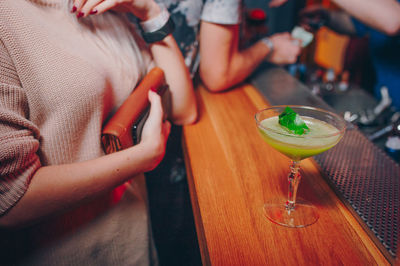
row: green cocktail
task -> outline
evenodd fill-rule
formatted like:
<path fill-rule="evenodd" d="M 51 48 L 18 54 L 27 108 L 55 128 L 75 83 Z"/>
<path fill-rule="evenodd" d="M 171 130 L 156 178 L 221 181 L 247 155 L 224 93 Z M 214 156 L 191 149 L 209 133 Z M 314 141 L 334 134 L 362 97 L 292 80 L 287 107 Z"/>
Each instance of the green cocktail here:
<path fill-rule="evenodd" d="M 293 160 L 299 161 L 299 160 L 316 155 L 325 151 L 337 144 L 341 137 L 339 130 L 335 127 L 320 120 L 309 117 L 301 117 L 310 129 L 310 132 L 305 136 L 299 136 L 291 133 L 286 130 L 279 124 L 278 117 L 276 116 L 262 120 L 258 128 L 264 140 L 275 149 L 284 154 Z"/>
<path fill-rule="evenodd" d="M 264 210 L 267 217 L 272 221 L 278 224 L 290 227 L 302 227 L 310 225 L 314 223 L 318 220 L 319 216 L 316 208 L 309 203 L 303 202 L 296 202 L 297 189 L 301 178 L 299 171 L 301 160 L 321 153 L 335 146 L 340 140 L 344 134 L 346 128 L 344 119 L 333 113 L 321 109 L 304 106 L 289 106 L 297 117 L 291 122 L 300 120 L 308 130 L 295 131 L 300 128 L 291 129 L 280 122 L 279 115 L 284 113 L 287 106 L 274 106 L 257 112 L 255 116 L 257 127 L 263 139 L 272 147 L 292 160 L 291 169 L 288 177 L 289 185 L 288 198 L 268 201 L 264 206 Z M 297 127 L 292 124 L 289 126 Z"/>

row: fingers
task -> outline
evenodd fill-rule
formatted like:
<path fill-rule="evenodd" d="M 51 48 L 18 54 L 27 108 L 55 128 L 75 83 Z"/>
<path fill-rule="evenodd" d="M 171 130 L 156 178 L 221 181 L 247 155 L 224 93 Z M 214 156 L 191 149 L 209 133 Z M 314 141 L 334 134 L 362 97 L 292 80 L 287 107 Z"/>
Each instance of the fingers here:
<path fill-rule="evenodd" d="M 161 96 L 156 93 L 157 92 L 149 91 L 149 99 L 151 106 L 150 114 L 148 119 L 151 120 L 151 123 L 161 124 L 161 132 L 160 132 L 163 137 L 164 141 L 164 146 L 170 133 L 171 127 L 171 123 L 167 120 L 165 118 L 163 109 Z"/>
<path fill-rule="evenodd" d="M 148 136 L 151 140 L 153 138 L 150 136 L 158 136 L 163 135 L 164 131 L 168 132 L 167 128 L 165 128 L 165 124 L 163 120 L 163 112 L 161 98 L 158 94 L 154 93 L 156 92 L 149 91 L 148 96 L 148 98 L 150 102 L 150 112 L 143 129 L 142 136 L 142 140 L 145 140 Z"/>
<path fill-rule="evenodd" d="M 150 170 L 157 166 L 161 161 L 165 154 L 167 142 L 171 129 L 171 123 L 167 120 L 163 121 L 163 114 L 161 97 L 156 93 L 152 91 L 149 91 L 148 96 L 150 103 L 150 112 L 148 117 L 144 125 L 141 138 L 139 145 L 143 146 L 143 151 L 148 155 L 152 165 Z"/>
<path fill-rule="evenodd" d="M 151 111 L 150 109 L 149 119 L 151 119 L 151 120 L 159 123 L 162 122 L 163 118 L 163 111 L 161 97 L 156 93 L 152 91 L 149 91 L 148 97 L 151 105 Z"/>
<path fill-rule="evenodd" d="M 73 6 L 71 11 L 72 13 L 76 12 L 80 12 L 79 11 L 84 3 L 87 1 L 85 0 L 74 0 L 73 2 Z"/>
<path fill-rule="evenodd" d="M 163 119 L 163 111 L 161 98 L 156 92 L 149 91 L 148 98 L 150 102 L 150 113 L 148 118 L 144 126 L 142 134 L 142 138 L 141 142 L 149 144 L 152 148 L 157 147 L 156 150 L 163 150 L 165 146 L 167 140 L 170 133 L 171 125 L 169 121 Z"/>
<path fill-rule="evenodd" d="M 103 1 L 101 0 L 74 0 L 73 2 L 73 6 L 71 11 L 72 13 L 76 13 L 77 18 L 85 17 L 91 13 L 92 13 L 92 8 L 96 5 Z"/>
<path fill-rule="evenodd" d="M 162 130 L 162 135 L 166 137 L 166 138 L 169 136 L 171 128 L 171 123 L 167 120 L 163 109 L 161 96 L 156 93 L 157 92 L 149 91 L 149 100 L 151 105 L 151 109 L 149 117 L 153 121 L 157 123 L 162 123 L 162 127 L 161 132 Z M 151 118 L 150 117 L 150 116 L 155 116 Z"/>
<path fill-rule="evenodd" d="M 113 8 L 116 7 L 117 4 L 116 1 L 103 1 L 97 5 L 93 6 L 91 10 L 92 10 L 92 13 L 95 12 L 94 14 L 99 14 L 103 13 L 108 10 Z"/>
<path fill-rule="evenodd" d="M 77 7 L 79 11 L 78 15 L 79 17 L 79 14 L 84 14 L 81 16 L 85 17 L 91 14 L 95 14 L 99 12 L 98 11 L 96 8 L 96 6 L 97 6 L 103 2 L 102 0 L 86 0 L 84 4 L 79 7 Z"/>
<path fill-rule="evenodd" d="M 72 13 L 76 13 L 77 18 L 86 17 L 89 15 L 99 14 L 103 13 L 108 10 L 113 8 L 117 5 L 117 1 L 113 0 L 74 0 L 73 6 L 71 10 Z"/>
<path fill-rule="evenodd" d="M 77 18 L 86 17 L 89 15 L 100 14 L 112 9 L 119 12 L 130 12 L 141 20 L 144 21 L 148 20 L 158 15 L 161 11 L 160 7 L 155 1 L 145 0 L 73 0 L 73 6 L 71 10 L 72 13 L 76 13 Z"/>

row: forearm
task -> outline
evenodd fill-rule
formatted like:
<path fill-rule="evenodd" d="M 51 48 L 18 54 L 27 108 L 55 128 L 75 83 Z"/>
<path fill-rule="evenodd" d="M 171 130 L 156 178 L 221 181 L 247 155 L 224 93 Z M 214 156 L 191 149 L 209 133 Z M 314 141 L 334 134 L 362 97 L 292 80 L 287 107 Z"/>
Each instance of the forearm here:
<path fill-rule="evenodd" d="M 150 49 L 156 64 L 158 66 L 164 70 L 166 81 L 169 86 L 171 94 L 171 109 L 169 115 L 169 119 L 176 124 L 189 124 L 194 122 L 197 117 L 197 111 L 195 98 L 192 81 L 188 70 L 186 66 L 181 51 L 171 33 L 161 40 L 154 41 L 150 39 Z M 142 1 L 132 1 L 131 6 L 131 12 L 141 20 L 141 28 L 147 33 L 156 31 L 162 25 L 166 22 L 165 26 L 169 25 L 168 18 L 168 13 L 165 9 L 160 7 L 155 1 Z M 147 39 L 146 34 L 143 39 Z M 137 3 L 143 3 L 140 5 Z"/>
<path fill-rule="evenodd" d="M 200 53 L 201 57 L 200 64 L 200 75 L 203 82 L 210 91 L 216 92 L 225 90 L 242 81 L 250 75 L 264 59 L 269 52 L 269 48 L 262 43 L 258 43 L 244 50 L 239 50 L 238 45 L 239 32 L 238 25 L 230 26 L 226 26 L 202 22 L 200 33 Z"/>
<path fill-rule="evenodd" d="M 165 71 L 166 80 L 169 85 L 172 97 L 172 105 L 171 120 L 176 124 L 189 124 L 194 122 L 197 117 L 197 110 L 195 96 L 193 88 L 193 84 L 188 70 L 186 66 L 182 55 L 175 40 L 172 35 L 169 35 L 161 41 L 151 44 L 150 48 L 157 66 L 161 67 Z"/>
<path fill-rule="evenodd" d="M 200 75 L 203 82 L 209 90 L 214 92 L 223 91 L 230 88 L 246 79 L 260 64 L 268 54 L 269 50 L 264 44 L 257 43 L 245 50 L 238 51 L 227 60 L 209 59 L 208 64 L 205 62 L 200 64 Z M 212 66 L 213 62 L 218 61 L 219 63 Z"/>
<path fill-rule="evenodd" d="M 265 59 L 271 51 L 266 45 L 260 42 L 258 42 L 248 48 L 243 50 L 238 50 L 238 52 L 233 56 L 232 61 L 228 66 L 229 68 L 228 75 L 230 86 L 231 86 L 240 82 L 247 78 Z"/>
<path fill-rule="evenodd" d="M 399 33 L 400 27 L 400 5 L 397 1 L 393 0 L 372 0 L 368 1 L 362 0 L 333 0 L 333 2 L 340 6 L 344 10 L 350 14 L 364 23 L 372 27 L 389 35 L 395 35 Z"/>
<path fill-rule="evenodd" d="M 51 214 L 73 207 L 84 201 L 92 199 L 104 192 L 109 191 L 133 177 L 135 175 L 149 170 L 155 166 L 150 153 L 143 149 L 142 145 L 138 145 L 133 148 L 91 160 L 78 163 L 41 167 L 32 178 L 29 188 L 21 199 L 7 214 L 0 218 L 0 225 L 5 226 L 11 226 L 22 225 L 36 220 Z"/>

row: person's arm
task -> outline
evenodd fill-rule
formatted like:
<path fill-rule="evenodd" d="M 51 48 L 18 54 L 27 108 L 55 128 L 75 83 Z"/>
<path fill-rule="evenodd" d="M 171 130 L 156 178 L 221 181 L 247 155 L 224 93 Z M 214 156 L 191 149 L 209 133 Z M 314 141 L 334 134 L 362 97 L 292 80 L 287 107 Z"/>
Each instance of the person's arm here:
<path fill-rule="evenodd" d="M 166 80 L 169 85 L 172 97 L 172 111 L 170 119 L 175 124 L 181 125 L 194 123 L 197 118 L 197 108 L 193 85 L 188 69 L 185 64 L 183 57 L 173 36 L 171 34 L 162 40 L 162 41 L 151 44 L 150 47 L 155 63 L 164 70 L 166 76 Z"/>
<path fill-rule="evenodd" d="M 141 142 L 137 145 L 122 151 L 100 157 L 95 159 L 77 163 L 40 167 L 33 175 L 29 186 L 26 192 L 16 205 L 9 210 L 5 215 L 0 217 L 0 226 L 16 226 L 26 224 L 46 216 L 75 206 L 80 203 L 94 198 L 102 193 L 109 191 L 128 180 L 137 174 L 151 170 L 159 163 L 164 155 L 166 142 L 170 128 L 169 122 L 163 122 L 163 114 L 160 97 L 151 91 L 148 96 L 151 103 L 151 109 L 149 117 L 144 127 Z M 1 145 L 5 148 L 6 142 Z M 0 163 L 7 163 L 6 160 Z"/>
<path fill-rule="evenodd" d="M 210 23 L 202 20 L 200 30 L 200 77 L 207 88 L 211 91 L 216 92 L 225 90 L 242 81 L 250 75 L 261 62 L 267 58 L 271 62 L 277 64 L 286 64 L 295 62 L 300 52 L 300 46 L 294 43 L 293 40 L 288 33 L 282 34 L 277 34 L 269 37 L 274 44 L 274 48 L 272 52 L 269 47 L 262 42 L 258 42 L 248 48 L 243 50 L 239 50 L 239 25 L 225 25 Z"/>
<path fill-rule="evenodd" d="M 369 26 L 378 30 L 388 35 L 396 35 L 400 33 L 400 3 L 395 0 L 372 0 L 368 1 L 362 0 L 331 0 L 336 4 L 351 15 Z"/>
<path fill-rule="evenodd" d="M 182 54 L 172 34 L 170 34 L 161 40 L 150 44 L 150 49 L 156 64 L 165 71 L 166 80 L 169 85 L 172 97 L 172 109 L 169 119 L 175 124 L 181 125 L 194 123 L 197 118 L 197 109 L 195 96 L 192 82 L 189 71 L 186 65 Z M 149 12 L 152 15 L 144 15 L 145 11 L 137 12 L 134 8 L 130 11 L 139 18 L 141 22 L 147 21 L 159 15 L 161 11 L 160 7 L 152 1 L 148 1 L 148 3 L 152 3 L 152 10 L 157 10 Z"/>

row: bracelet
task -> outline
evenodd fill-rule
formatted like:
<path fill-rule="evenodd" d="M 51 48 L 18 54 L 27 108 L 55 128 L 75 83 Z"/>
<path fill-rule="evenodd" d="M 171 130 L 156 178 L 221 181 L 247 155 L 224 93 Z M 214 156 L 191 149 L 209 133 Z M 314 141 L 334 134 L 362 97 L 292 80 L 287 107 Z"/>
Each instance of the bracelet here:
<path fill-rule="evenodd" d="M 175 27 L 174 23 L 167 10 L 163 8 L 160 14 L 154 18 L 147 21 L 140 22 L 140 27 L 142 32 L 142 36 L 144 40 L 148 43 L 152 43 L 157 42 L 163 40 L 167 36 L 172 33 Z"/>
<path fill-rule="evenodd" d="M 272 53 L 274 49 L 274 45 L 270 38 L 266 37 L 265 37 L 260 40 L 260 41 L 266 45 L 269 49 L 270 50 L 268 54 L 271 54 Z"/>

